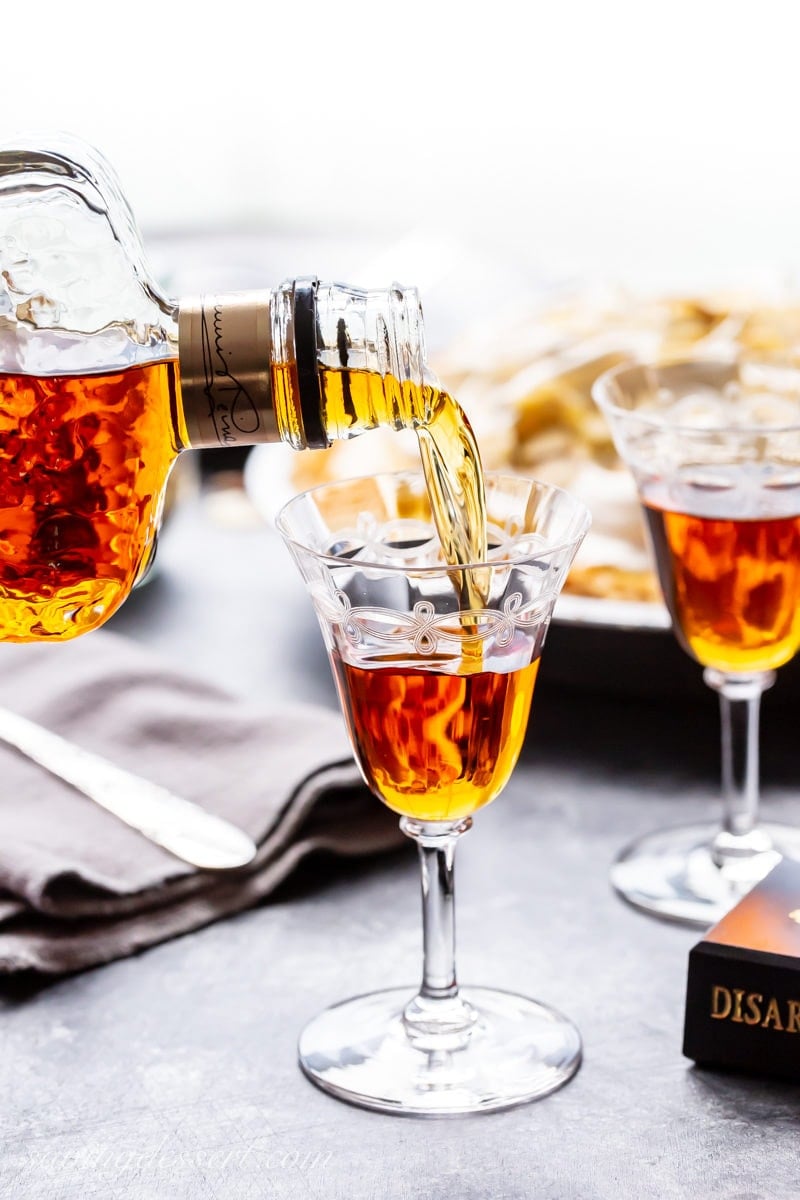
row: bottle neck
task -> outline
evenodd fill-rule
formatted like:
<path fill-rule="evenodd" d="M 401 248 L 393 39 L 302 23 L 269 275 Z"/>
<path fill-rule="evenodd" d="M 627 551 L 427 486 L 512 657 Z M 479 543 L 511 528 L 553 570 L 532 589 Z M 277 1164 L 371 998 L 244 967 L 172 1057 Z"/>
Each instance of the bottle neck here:
<path fill-rule="evenodd" d="M 401 428 L 425 424 L 429 417 L 423 387 L 425 364 L 421 309 L 415 290 L 397 287 L 369 292 L 337 284 L 321 284 L 315 279 L 288 280 L 274 291 L 224 293 L 183 300 L 178 304 L 178 348 L 182 418 L 181 441 L 192 448 L 235 447 L 282 440 L 297 449 L 326 448 L 336 439 L 352 437 L 379 425 Z"/>

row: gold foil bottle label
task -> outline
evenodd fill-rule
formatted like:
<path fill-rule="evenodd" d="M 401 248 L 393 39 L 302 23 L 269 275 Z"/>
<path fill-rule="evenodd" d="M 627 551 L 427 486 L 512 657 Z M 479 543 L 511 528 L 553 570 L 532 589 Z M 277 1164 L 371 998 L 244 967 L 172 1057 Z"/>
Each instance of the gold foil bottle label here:
<path fill-rule="evenodd" d="M 271 374 L 271 291 L 208 295 L 181 301 L 179 308 L 179 360 L 183 417 L 190 446 L 194 448 L 240 446 L 279 440 L 273 402 Z"/>

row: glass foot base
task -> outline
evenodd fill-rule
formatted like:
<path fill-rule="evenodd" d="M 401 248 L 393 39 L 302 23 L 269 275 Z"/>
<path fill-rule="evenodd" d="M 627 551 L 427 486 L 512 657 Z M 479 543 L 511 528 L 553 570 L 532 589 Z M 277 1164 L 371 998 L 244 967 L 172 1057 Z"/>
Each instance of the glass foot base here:
<path fill-rule="evenodd" d="M 543 1097 L 566 1083 L 578 1069 L 581 1059 L 581 1040 L 577 1029 L 567 1018 L 543 1004 L 509 993 L 481 988 L 467 988 L 461 993 L 478 1014 L 464 1045 L 456 1049 L 419 1050 L 412 1045 L 403 1021 L 403 1012 L 415 990 L 411 987 L 392 989 L 348 1000 L 323 1012 L 306 1027 L 299 1040 L 299 1061 L 304 1072 L 317 1086 L 343 1100 L 369 1109 L 415 1116 L 451 1116 L 504 1109 Z"/>
<path fill-rule="evenodd" d="M 712 854 L 712 843 L 719 831 L 719 826 L 697 825 L 668 829 L 647 835 L 628 846 L 613 864 L 610 875 L 612 885 L 619 895 L 637 909 L 670 921 L 703 928 L 711 926 L 736 904 L 783 856 L 800 859 L 800 828 L 765 823 L 758 828 L 772 843 L 771 849 L 738 858 L 732 857 L 721 867 Z"/>

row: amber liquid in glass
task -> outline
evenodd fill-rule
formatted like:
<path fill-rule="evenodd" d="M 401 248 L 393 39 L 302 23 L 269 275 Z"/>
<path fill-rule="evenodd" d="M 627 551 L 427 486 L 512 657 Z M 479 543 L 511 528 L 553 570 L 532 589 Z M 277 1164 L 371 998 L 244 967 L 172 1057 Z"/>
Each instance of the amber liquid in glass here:
<path fill-rule="evenodd" d="M 452 674 L 429 665 L 393 664 L 391 660 L 376 660 L 373 666 L 353 666 L 334 653 L 334 672 L 344 714 L 362 772 L 370 787 L 393 811 L 425 821 L 449 821 L 468 816 L 495 798 L 504 787 L 516 763 L 524 739 L 539 661 L 509 673 L 482 671 L 471 674 Z"/>
<path fill-rule="evenodd" d="M 644 508 L 655 554 L 661 586 L 677 634 L 688 653 L 703 665 L 729 672 L 758 672 L 778 667 L 792 658 L 800 645 L 800 519 L 798 515 L 748 519 L 716 518 L 691 515 L 646 504 Z"/>
<path fill-rule="evenodd" d="M 0 638 L 11 641 L 70 638 L 101 625 L 124 600 L 152 551 L 167 474 L 177 452 L 172 416 L 176 383 L 174 363 L 164 362 L 101 375 L 40 377 L 0 374 Z"/>

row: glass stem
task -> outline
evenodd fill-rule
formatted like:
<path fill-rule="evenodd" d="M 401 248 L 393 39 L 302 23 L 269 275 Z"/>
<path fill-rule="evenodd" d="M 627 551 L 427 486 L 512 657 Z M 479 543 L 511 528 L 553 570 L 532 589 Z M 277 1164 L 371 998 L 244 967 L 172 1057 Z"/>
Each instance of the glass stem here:
<path fill-rule="evenodd" d="M 749 675 L 730 674 L 709 668 L 704 671 L 705 682 L 718 693 L 720 700 L 721 730 L 723 811 L 722 827 L 714 841 L 713 852 L 719 866 L 732 859 L 759 853 L 771 849 L 771 839 L 758 825 L 759 789 L 759 720 L 761 696 L 775 682 L 775 673 L 770 671 Z"/>
<path fill-rule="evenodd" d="M 403 831 L 417 842 L 421 869 L 423 931 L 423 976 L 419 992 L 408 1004 L 404 1012 L 404 1022 L 408 1036 L 419 1049 L 431 1051 L 455 1049 L 466 1043 L 476 1018 L 475 1010 L 459 995 L 455 963 L 454 860 L 456 841 L 472 824 L 470 817 L 454 823 L 427 823 L 404 817 L 400 823 Z"/>

